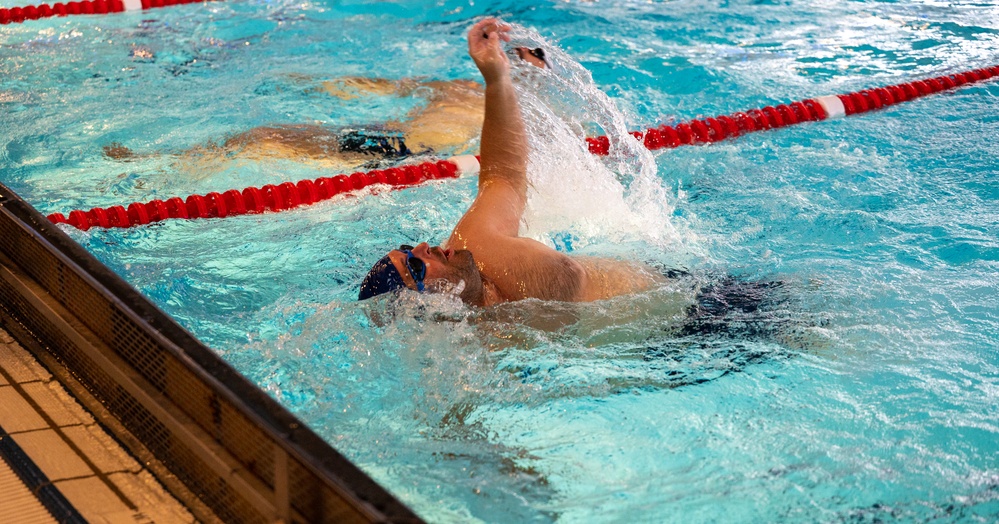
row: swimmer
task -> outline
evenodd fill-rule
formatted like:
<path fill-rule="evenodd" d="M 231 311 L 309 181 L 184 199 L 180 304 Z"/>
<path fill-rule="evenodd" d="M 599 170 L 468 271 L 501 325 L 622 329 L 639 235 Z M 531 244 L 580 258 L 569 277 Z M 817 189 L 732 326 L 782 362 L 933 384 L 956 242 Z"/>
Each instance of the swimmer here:
<path fill-rule="evenodd" d="M 286 125 L 258 127 L 231 137 L 223 145 L 223 150 L 239 152 L 240 156 L 248 158 L 276 158 L 324 161 L 338 160 L 358 164 L 375 159 L 395 159 L 411 155 L 441 151 L 451 154 L 470 153 L 482 124 L 482 88 L 478 83 L 465 80 L 441 81 L 426 81 L 406 79 L 396 81 L 374 78 L 347 77 L 323 82 L 321 91 L 345 101 L 367 95 L 395 96 L 402 98 L 416 95 L 426 98 L 427 104 L 411 111 L 404 120 L 387 122 L 364 129 L 334 129 L 317 125 Z"/>
<path fill-rule="evenodd" d="M 656 270 L 643 264 L 606 259 L 571 257 L 536 241 L 518 235 L 527 200 L 527 170 L 528 148 L 525 127 L 510 74 L 511 61 L 502 49 L 502 42 L 510 41 L 508 25 L 491 18 L 475 23 L 468 35 L 469 52 L 485 81 L 485 110 L 480 143 L 481 166 L 476 197 L 443 246 L 431 247 L 426 243 L 394 249 L 375 264 L 363 281 L 359 293 L 360 300 L 404 288 L 416 291 L 448 291 L 458 294 L 467 305 L 487 306 L 531 298 L 551 301 L 586 302 L 649 290 L 667 282 Z M 545 67 L 544 55 L 539 56 L 528 50 L 516 50 L 514 55 L 537 66 Z"/>
<path fill-rule="evenodd" d="M 199 172 L 212 167 L 206 163 L 216 161 L 226 163 L 232 160 L 287 160 L 318 163 L 332 169 L 347 169 L 383 159 L 397 159 L 414 154 L 441 151 L 451 154 L 470 153 L 482 124 L 482 87 L 475 82 L 464 80 L 445 81 L 393 80 L 373 78 L 346 77 L 323 82 L 317 89 L 345 101 L 367 95 L 395 96 L 399 97 L 420 96 L 427 99 L 427 103 L 415 109 L 404 119 L 356 129 L 337 129 L 315 124 L 293 124 L 260 126 L 228 137 L 219 143 L 212 142 L 189 149 L 181 155 L 182 160 L 197 162 L 186 171 Z M 115 141 L 103 147 L 105 157 L 121 161 L 132 161 L 144 156 Z"/>
<path fill-rule="evenodd" d="M 483 123 L 483 88 L 479 83 L 468 80 L 445 81 L 408 79 L 396 80 L 356 77 L 344 77 L 322 83 L 321 91 L 345 101 L 368 95 L 407 97 L 416 95 L 426 98 L 427 104 L 412 110 L 404 120 L 383 123 L 367 129 L 333 129 L 319 125 L 301 124 L 262 126 L 229 137 L 220 144 L 209 144 L 192 148 L 185 156 L 203 160 L 227 160 L 234 157 L 251 160 L 287 160 L 321 162 L 332 168 L 351 168 L 382 159 L 397 159 L 412 155 L 437 152 L 453 155 L 471 153 Z M 542 49 L 515 48 L 512 52 L 521 59 L 539 67 L 550 67 Z M 103 146 L 105 157 L 128 162 L 139 156 L 126 146 L 116 142 Z M 191 171 L 204 171 L 208 165 L 193 165 Z"/>

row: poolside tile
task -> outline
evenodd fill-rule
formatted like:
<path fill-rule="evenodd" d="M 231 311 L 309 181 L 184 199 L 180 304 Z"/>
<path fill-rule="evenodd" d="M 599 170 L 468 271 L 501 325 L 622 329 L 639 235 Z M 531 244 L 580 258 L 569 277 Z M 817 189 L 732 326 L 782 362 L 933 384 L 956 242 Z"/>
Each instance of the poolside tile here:
<path fill-rule="evenodd" d="M 124 472 L 135 472 L 141 470 L 141 465 L 122 449 L 118 443 L 113 439 L 99 426 L 95 424 L 66 427 L 62 429 L 65 434 L 94 465 L 98 471 L 103 473 Z"/>
<path fill-rule="evenodd" d="M 62 438 L 55 430 L 49 429 L 25 432 L 12 435 L 15 441 L 47 477 L 51 482 L 60 480 L 93 475 L 93 471 Z"/>
<path fill-rule="evenodd" d="M 58 481 L 53 483 L 66 498 L 89 523 L 124 522 L 114 517 L 121 515 L 131 515 L 135 513 L 102 481 L 96 477 L 83 478 Z M 105 516 L 115 518 L 115 520 L 110 520 Z M 131 523 L 143 521 L 132 520 Z"/>
<path fill-rule="evenodd" d="M 138 513 L 145 517 L 149 522 L 164 523 L 191 523 L 196 522 L 194 516 L 166 491 L 147 470 L 143 470 L 136 473 L 116 473 L 108 476 L 119 490 L 127 496 L 138 509 Z"/>
<path fill-rule="evenodd" d="M 71 397 L 59 383 L 52 381 L 48 382 L 35 382 L 24 384 L 23 389 L 39 407 L 53 422 L 57 426 L 63 426 L 93 423 L 93 418 Z"/>
<path fill-rule="evenodd" d="M 11 434 L 48 428 L 48 424 L 20 394 L 13 386 L 0 386 L 0 428 Z"/>
<path fill-rule="evenodd" d="M 20 383 L 35 381 L 39 380 L 44 381 L 51 379 L 51 374 L 35 360 L 33 356 L 15 342 L 12 341 L 8 343 L 0 344 L 0 366 L 15 382 Z"/>

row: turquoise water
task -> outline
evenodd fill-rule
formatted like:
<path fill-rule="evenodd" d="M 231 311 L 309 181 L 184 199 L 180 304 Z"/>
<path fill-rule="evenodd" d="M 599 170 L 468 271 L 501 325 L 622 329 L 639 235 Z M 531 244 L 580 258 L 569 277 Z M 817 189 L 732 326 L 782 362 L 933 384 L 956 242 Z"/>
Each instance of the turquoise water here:
<path fill-rule="evenodd" d="M 339 200 L 280 214 L 160 224 L 127 230 L 67 232 L 428 520 L 436 522 L 876 522 L 993 522 L 999 514 L 999 185 L 999 82 L 983 83 L 853 118 L 802 125 L 708 146 L 618 155 L 605 166 L 582 156 L 565 122 L 597 120 L 609 133 L 933 76 L 999 64 L 999 6 L 919 2 L 812 2 L 554 2 L 541 4 L 236 2 L 184 6 L 131 15 L 62 18 L 0 28 L 0 178 L 45 213 L 330 175 L 324 165 L 287 160 L 193 159 L 182 152 L 255 126 L 287 122 L 359 127 L 393 118 L 425 101 L 419 98 L 368 97 L 342 102 L 316 90 L 321 81 L 347 75 L 448 79 L 477 78 L 462 36 L 477 17 L 492 13 L 538 32 L 565 51 L 560 67 L 576 84 L 568 92 L 535 87 L 529 106 L 531 131 L 553 139 L 535 142 L 535 187 L 524 233 L 574 253 L 633 258 L 690 271 L 695 276 L 649 294 L 583 306 L 531 303 L 474 313 L 443 296 L 405 297 L 398 304 L 354 302 L 360 277 L 385 249 L 406 241 L 442 241 L 470 201 L 476 181 L 465 179 Z M 781 280 L 787 300 L 773 317 L 794 325 L 774 337 L 676 336 L 684 297 L 727 274 L 750 280 Z M 101 148 L 116 141 L 141 154 L 130 163 L 106 159 Z M 570 58 L 592 72 L 592 86 L 571 74 Z"/>

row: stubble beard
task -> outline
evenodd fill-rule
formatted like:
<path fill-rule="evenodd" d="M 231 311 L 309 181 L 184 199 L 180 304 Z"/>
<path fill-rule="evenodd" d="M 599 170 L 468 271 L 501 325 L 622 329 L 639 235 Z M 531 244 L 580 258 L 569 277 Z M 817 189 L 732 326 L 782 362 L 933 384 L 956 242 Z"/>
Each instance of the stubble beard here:
<path fill-rule="evenodd" d="M 475 263 L 472 253 L 467 250 L 457 250 L 451 256 L 448 264 L 446 280 L 454 286 L 458 286 L 462 281 L 464 285 L 459 294 L 460 298 L 468 305 L 482 306 L 484 302 L 484 287 L 481 274 Z"/>

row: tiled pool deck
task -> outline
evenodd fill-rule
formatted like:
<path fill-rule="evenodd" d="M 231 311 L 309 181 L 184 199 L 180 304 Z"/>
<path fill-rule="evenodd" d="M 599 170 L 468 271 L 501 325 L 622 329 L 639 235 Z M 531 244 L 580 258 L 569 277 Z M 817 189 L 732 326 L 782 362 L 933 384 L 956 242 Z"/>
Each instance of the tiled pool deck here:
<path fill-rule="evenodd" d="M 43 522 L 70 521 L 97 523 L 195 523 L 195 518 L 155 480 L 152 474 L 123 449 L 43 367 L 5 331 L 0 328 L 0 522 Z"/>

